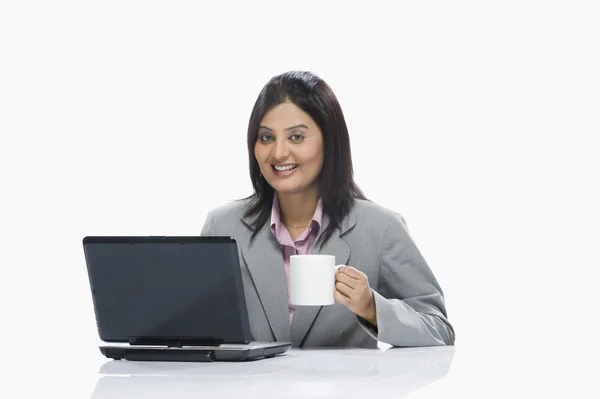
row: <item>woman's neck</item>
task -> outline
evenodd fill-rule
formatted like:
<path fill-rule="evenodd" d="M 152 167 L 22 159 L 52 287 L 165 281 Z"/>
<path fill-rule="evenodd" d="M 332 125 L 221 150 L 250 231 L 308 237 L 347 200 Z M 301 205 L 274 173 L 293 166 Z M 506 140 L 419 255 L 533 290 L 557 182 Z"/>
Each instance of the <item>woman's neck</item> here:
<path fill-rule="evenodd" d="M 294 194 L 278 193 L 277 197 L 279 201 L 280 215 L 281 220 L 285 225 L 292 226 L 304 226 L 309 225 L 315 212 L 319 199 L 318 189 L 313 189 Z"/>

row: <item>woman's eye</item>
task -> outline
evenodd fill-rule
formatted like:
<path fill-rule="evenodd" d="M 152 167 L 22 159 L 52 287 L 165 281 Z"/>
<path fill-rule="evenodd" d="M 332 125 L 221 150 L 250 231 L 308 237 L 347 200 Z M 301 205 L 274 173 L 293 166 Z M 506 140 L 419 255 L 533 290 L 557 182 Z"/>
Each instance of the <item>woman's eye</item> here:
<path fill-rule="evenodd" d="M 272 136 L 267 134 L 263 134 L 265 135 L 260 136 L 260 140 L 264 143 L 268 143 L 268 142 L 272 141 Z"/>
<path fill-rule="evenodd" d="M 305 137 L 300 134 L 295 134 L 290 137 L 290 138 L 292 141 L 296 142 L 303 141 L 301 140 Z"/>

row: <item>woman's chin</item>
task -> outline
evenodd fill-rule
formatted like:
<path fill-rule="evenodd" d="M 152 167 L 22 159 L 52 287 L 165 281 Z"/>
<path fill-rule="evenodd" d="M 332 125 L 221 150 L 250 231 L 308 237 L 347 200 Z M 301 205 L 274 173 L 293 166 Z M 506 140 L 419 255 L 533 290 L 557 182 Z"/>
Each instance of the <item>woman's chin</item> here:
<path fill-rule="evenodd" d="M 274 187 L 274 189 L 279 195 L 284 194 L 282 195 L 297 194 L 303 192 L 306 188 L 298 187 Z"/>
<path fill-rule="evenodd" d="M 280 195 L 290 195 L 304 193 L 312 192 L 312 186 L 308 185 L 286 185 L 281 184 L 277 185 L 272 185 L 273 189 Z"/>

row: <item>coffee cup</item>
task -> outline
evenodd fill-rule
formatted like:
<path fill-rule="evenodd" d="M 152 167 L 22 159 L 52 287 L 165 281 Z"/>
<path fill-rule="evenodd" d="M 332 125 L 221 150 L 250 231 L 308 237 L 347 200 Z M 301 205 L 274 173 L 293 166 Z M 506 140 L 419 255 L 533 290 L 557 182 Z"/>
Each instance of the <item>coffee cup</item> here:
<path fill-rule="evenodd" d="M 292 255 L 290 258 L 290 301 L 293 305 L 310 306 L 317 306 L 330 305 L 334 304 L 335 278 L 335 273 L 337 269 L 335 262 L 335 256 L 331 255 L 311 254 L 305 255 Z"/>

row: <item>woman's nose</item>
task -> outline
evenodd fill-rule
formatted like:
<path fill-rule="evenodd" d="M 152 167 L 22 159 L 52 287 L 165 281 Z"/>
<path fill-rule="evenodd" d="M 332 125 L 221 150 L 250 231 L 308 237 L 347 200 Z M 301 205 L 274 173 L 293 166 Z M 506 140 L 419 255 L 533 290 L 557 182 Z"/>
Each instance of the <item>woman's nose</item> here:
<path fill-rule="evenodd" d="M 275 146 L 273 150 L 273 158 L 277 160 L 282 160 L 286 158 L 289 154 L 289 149 L 286 142 L 281 140 L 277 141 L 276 140 Z"/>

